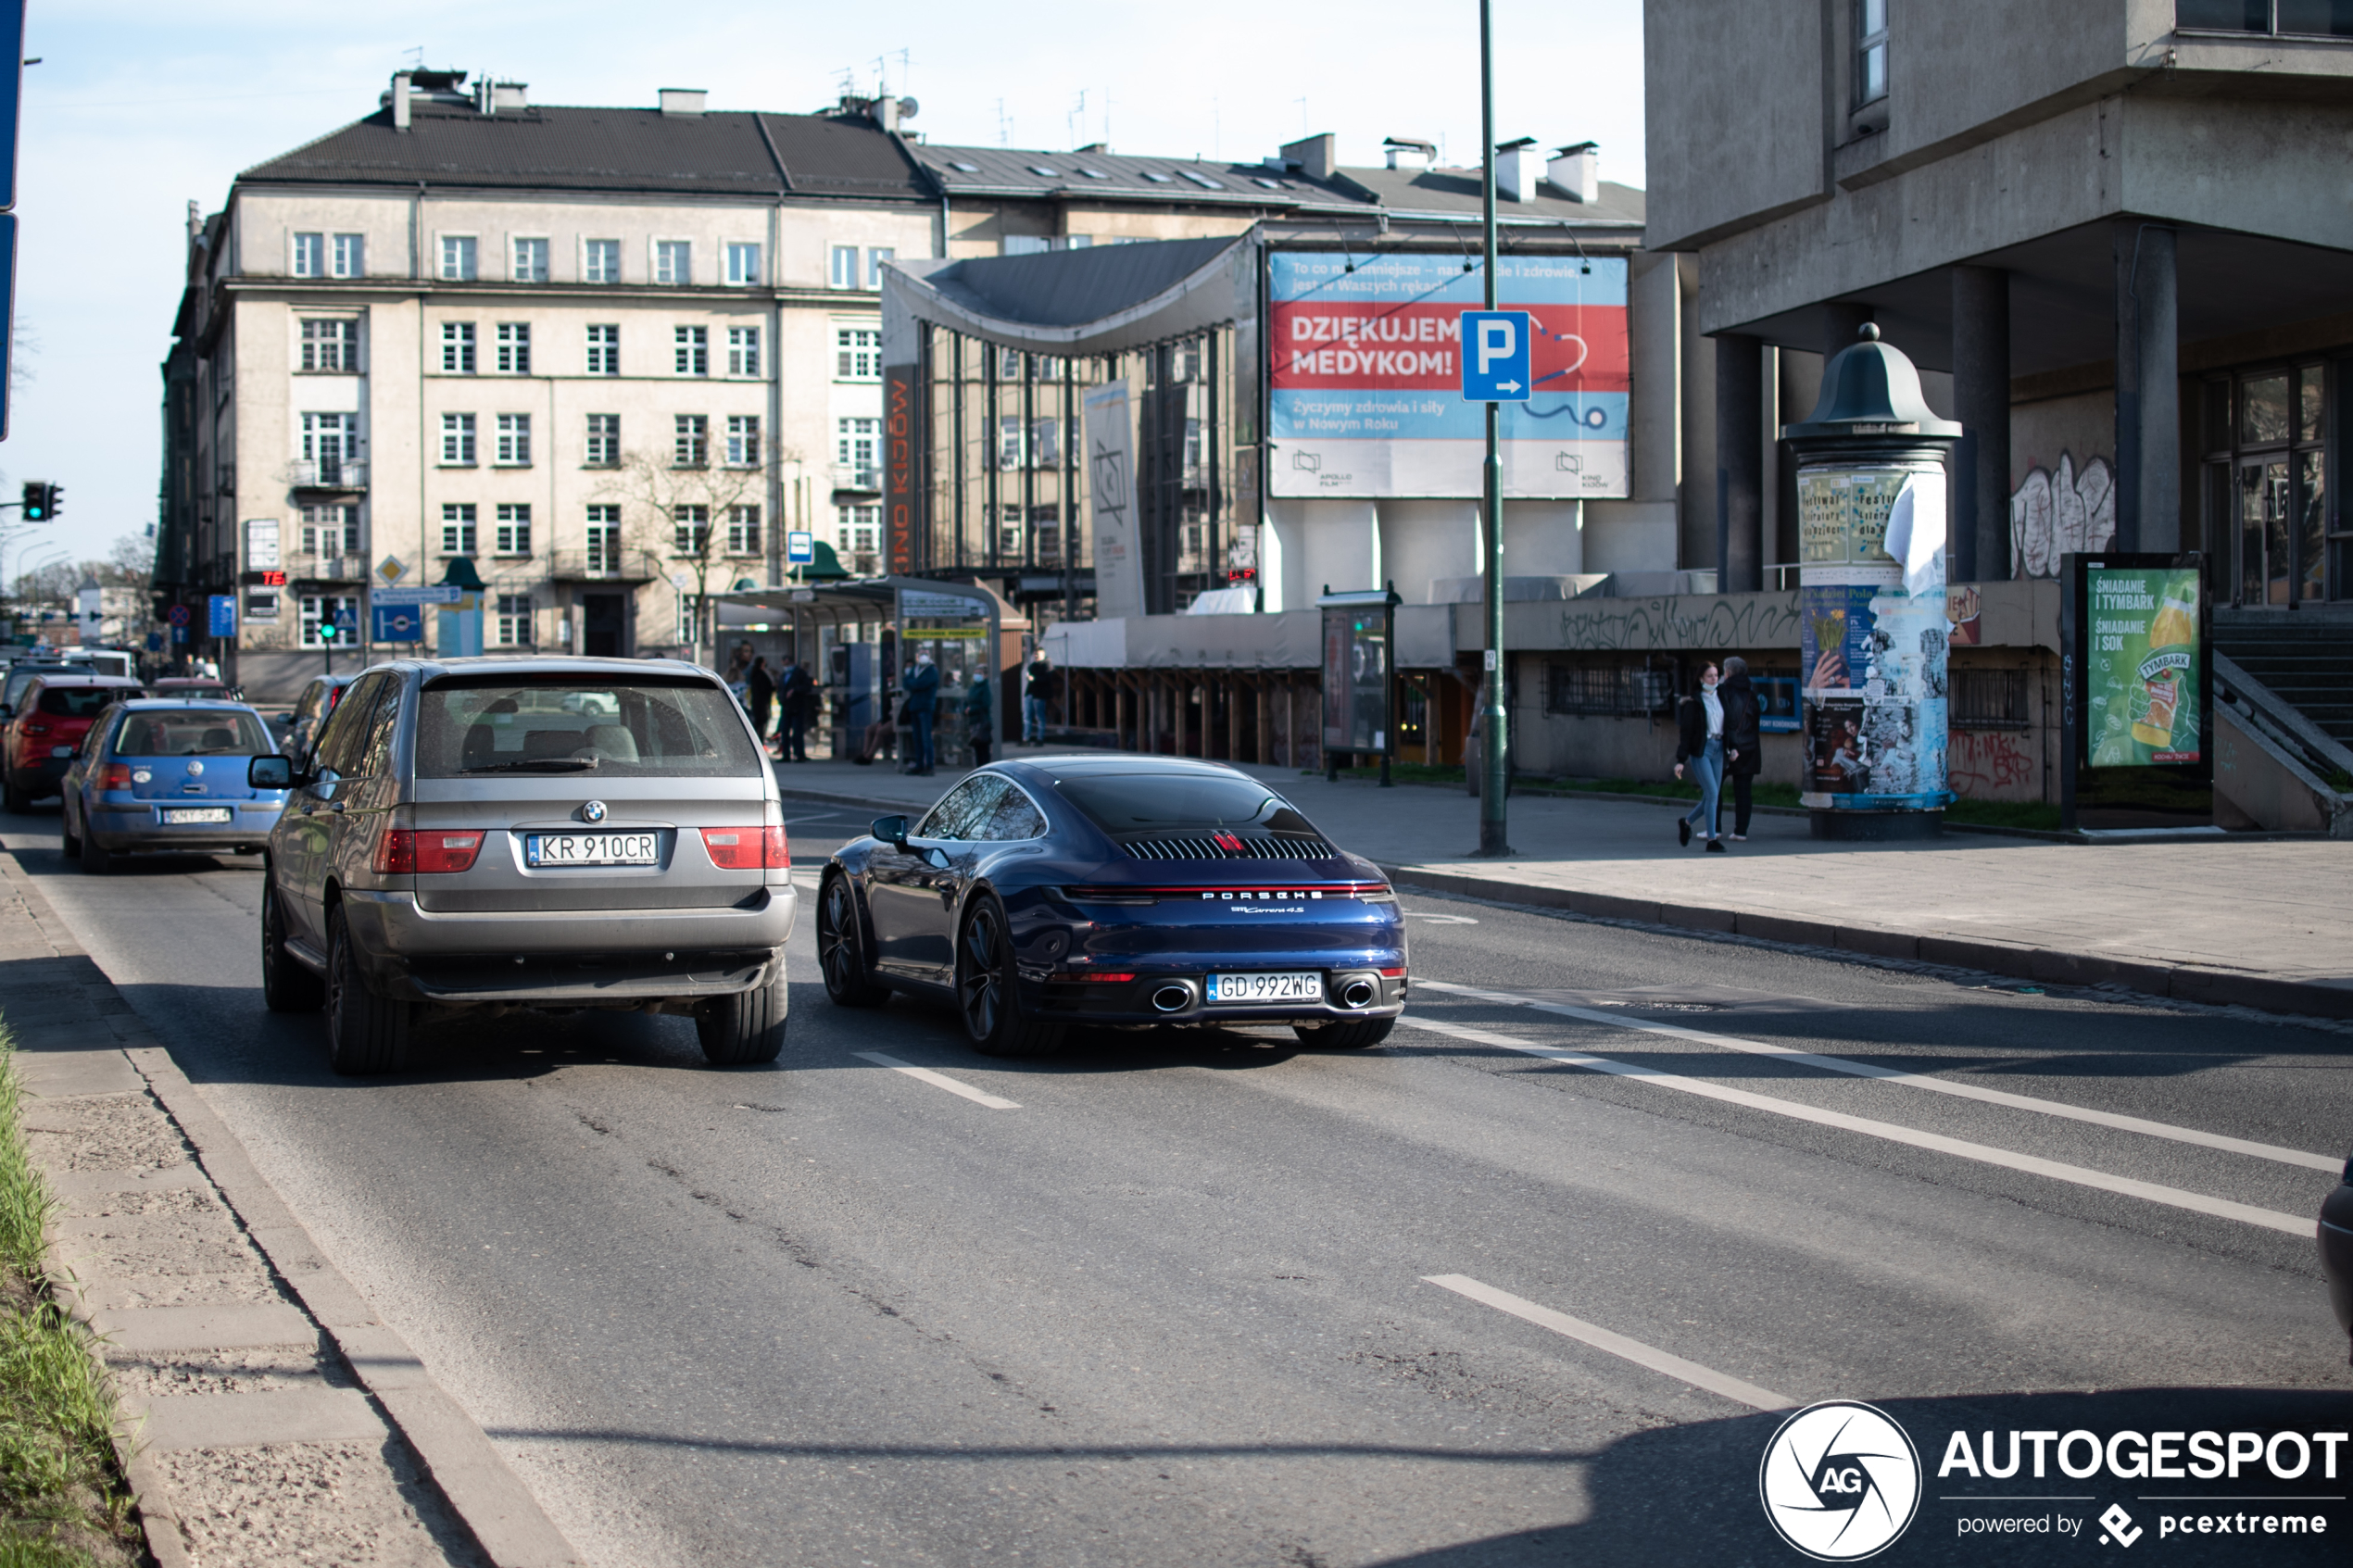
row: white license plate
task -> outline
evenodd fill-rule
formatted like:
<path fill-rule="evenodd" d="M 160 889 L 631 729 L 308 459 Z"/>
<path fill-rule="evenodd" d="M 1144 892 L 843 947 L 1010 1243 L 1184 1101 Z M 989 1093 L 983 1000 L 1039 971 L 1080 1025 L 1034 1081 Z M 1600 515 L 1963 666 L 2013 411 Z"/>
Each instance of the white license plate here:
<path fill-rule="evenodd" d="M 1240 1003 L 1319 1003 L 1323 998 L 1321 972 L 1317 972 L 1246 973 L 1218 973 L 1208 976 L 1207 999 L 1212 1004 Z"/>
<path fill-rule="evenodd" d="M 227 824 L 233 822 L 233 809 L 230 808 L 165 808 L 160 810 L 161 822 L 167 825 L 197 824 Z"/>
<path fill-rule="evenodd" d="M 651 865 L 658 862 L 658 834 L 651 833 L 583 834 L 525 834 L 525 859 L 530 867 Z"/>

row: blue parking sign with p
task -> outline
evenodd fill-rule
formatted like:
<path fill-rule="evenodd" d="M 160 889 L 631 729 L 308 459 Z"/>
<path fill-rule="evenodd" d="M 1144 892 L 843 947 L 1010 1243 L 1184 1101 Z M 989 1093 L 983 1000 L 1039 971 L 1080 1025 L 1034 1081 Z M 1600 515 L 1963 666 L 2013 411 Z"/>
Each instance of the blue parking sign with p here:
<path fill-rule="evenodd" d="M 1518 310 L 1463 311 L 1459 317 L 1462 398 L 1472 401 L 1528 401 L 1531 394 L 1531 313 Z"/>

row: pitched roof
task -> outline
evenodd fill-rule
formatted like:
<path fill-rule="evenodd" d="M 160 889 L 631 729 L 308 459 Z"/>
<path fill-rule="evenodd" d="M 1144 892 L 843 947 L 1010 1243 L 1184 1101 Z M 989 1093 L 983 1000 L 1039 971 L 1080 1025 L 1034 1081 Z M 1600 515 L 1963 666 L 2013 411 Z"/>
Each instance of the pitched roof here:
<path fill-rule="evenodd" d="M 422 100 L 412 104 L 412 129 L 396 130 L 388 107 L 243 172 L 240 182 L 415 185 L 679 193 L 773 194 L 781 192 L 863 198 L 929 199 L 932 192 L 890 138 L 863 118 L 734 112 L 667 116 L 656 109 L 539 106 L 486 115 L 467 107 Z"/>
<path fill-rule="evenodd" d="M 1482 203 L 1483 171 L 1478 169 L 1432 168 L 1420 169 L 1346 167 L 1340 173 L 1394 214 L 1427 212 L 1453 214 L 1479 212 Z M 1527 202 L 1498 201 L 1498 219 L 1564 220 L 1613 227 L 1640 227 L 1644 221 L 1646 200 L 1643 191 L 1607 182 L 1599 182 L 1599 201 L 1590 205 L 1569 199 L 1566 193 L 1547 180 L 1539 182 L 1534 200 Z"/>
<path fill-rule="evenodd" d="M 1110 202 L 1125 201 L 1240 206 L 1255 209 L 1308 206 L 1362 207 L 1365 198 L 1334 184 L 1256 164 L 1089 152 L 1058 152 L 924 144 L 910 150 L 951 196 L 963 194 Z"/>

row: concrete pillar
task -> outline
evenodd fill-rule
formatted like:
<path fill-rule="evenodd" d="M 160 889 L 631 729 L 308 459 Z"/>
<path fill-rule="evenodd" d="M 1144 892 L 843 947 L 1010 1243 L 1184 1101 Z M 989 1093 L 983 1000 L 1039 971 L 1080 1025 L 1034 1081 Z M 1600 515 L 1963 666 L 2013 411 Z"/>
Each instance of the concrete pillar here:
<path fill-rule="evenodd" d="M 2181 547 L 2181 464 L 2178 383 L 2178 287 L 2174 230 L 2130 220 L 2118 223 L 2113 231 L 2116 284 L 2117 548 L 2120 551 L 2173 552 Z"/>
<path fill-rule="evenodd" d="M 1406 602 L 1428 602 L 1433 581 L 1467 577 L 1478 574 L 1478 503 L 1468 499 L 1442 500 L 1386 498 L 1377 502 L 1380 582 L 1392 581 Z M 1516 572 L 1523 568 L 1507 541 L 1506 557 Z M 1309 604 L 1322 579 L 1309 585 Z"/>
<path fill-rule="evenodd" d="M 1678 417 L 1681 309 L 1678 257 L 1670 253 L 1637 252 L 1631 263 L 1629 318 L 1631 379 L 1631 500 L 1673 502 L 1682 458 L 1681 422 Z"/>
<path fill-rule="evenodd" d="M 2009 274 L 1998 267 L 1959 266 L 1951 276 L 1953 412 L 1965 430 L 1955 454 L 1951 537 L 1948 551 L 1948 577 L 1953 582 L 2006 581 L 2012 575 L 2008 556 L 2010 325 Z"/>
<path fill-rule="evenodd" d="M 1820 355 L 1804 350 L 1784 348 L 1779 354 L 1780 424 L 1805 420 L 1818 404 L 1825 361 Z M 1795 460 L 1783 443 L 1777 443 L 1778 535 L 1777 560 L 1794 563 L 1800 558 Z"/>
<path fill-rule="evenodd" d="M 1504 505 L 1504 559 L 1513 577 L 1534 577 L 1579 574 L 1585 571 L 1582 545 L 1583 508 L 1579 501 L 1507 500 Z"/>
<path fill-rule="evenodd" d="M 1681 570 L 1714 566 L 1717 558 L 1715 360 L 1713 343 L 1699 332 L 1699 272 L 1697 257 L 1680 253 L 1676 258 L 1680 295 L 1680 412 L 1683 447 L 1677 495 L 1679 519 L 1676 567 Z"/>
<path fill-rule="evenodd" d="M 1717 561 L 1719 593 L 1756 592 L 1761 586 L 1763 453 L 1762 446 L 1764 347 L 1758 337 L 1726 332 L 1716 337 L 1717 508 Z"/>

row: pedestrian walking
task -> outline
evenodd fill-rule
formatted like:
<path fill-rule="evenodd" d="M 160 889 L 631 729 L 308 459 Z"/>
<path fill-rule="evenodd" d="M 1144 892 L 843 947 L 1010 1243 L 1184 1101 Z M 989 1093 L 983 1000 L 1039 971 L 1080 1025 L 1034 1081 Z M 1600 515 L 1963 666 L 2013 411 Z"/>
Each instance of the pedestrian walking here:
<path fill-rule="evenodd" d="M 993 737 L 993 678 L 984 665 L 975 665 L 971 684 L 963 700 L 967 734 L 975 767 L 985 766 L 990 761 L 990 749 Z"/>
<path fill-rule="evenodd" d="M 746 678 L 749 713 L 756 734 L 766 745 L 777 691 L 774 676 L 768 669 L 765 656 L 759 656 L 754 659 Z"/>
<path fill-rule="evenodd" d="M 901 679 L 901 688 L 905 695 L 902 711 L 910 721 L 912 756 L 902 759 L 903 771 L 925 777 L 934 773 L 932 734 L 940 674 L 929 653 L 920 653 Z"/>
<path fill-rule="evenodd" d="M 1709 852 L 1724 852 L 1724 845 L 1716 832 L 1718 797 L 1724 759 L 1724 706 L 1718 694 L 1719 670 L 1712 661 L 1703 668 L 1698 694 L 1682 697 L 1678 706 L 1679 743 L 1674 771 L 1678 779 L 1683 779 L 1688 763 L 1702 795 L 1699 803 L 1677 822 L 1679 844 L 1688 846 L 1696 826 Z"/>
<path fill-rule="evenodd" d="M 1026 672 L 1023 700 L 1023 739 L 1025 744 L 1044 745 L 1049 696 L 1049 684 L 1052 671 L 1049 659 L 1041 650 L 1035 655 Z"/>
<path fill-rule="evenodd" d="M 786 665 L 777 685 L 779 721 L 776 750 L 780 761 L 808 762 L 807 734 L 815 714 L 817 701 L 814 681 L 806 669 L 796 659 Z"/>
<path fill-rule="evenodd" d="M 1754 784 L 1761 769 L 1761 705 L 1743 659 L 1735 655 L 1723 660 L 1723 677 L 1718 695 L 1723 707 L 1724 778 L 1730 783 L 1735 809 L 1735 821 L 1730 837 L 1732 842 L 1745 842 L 1752 816 Z"/>

